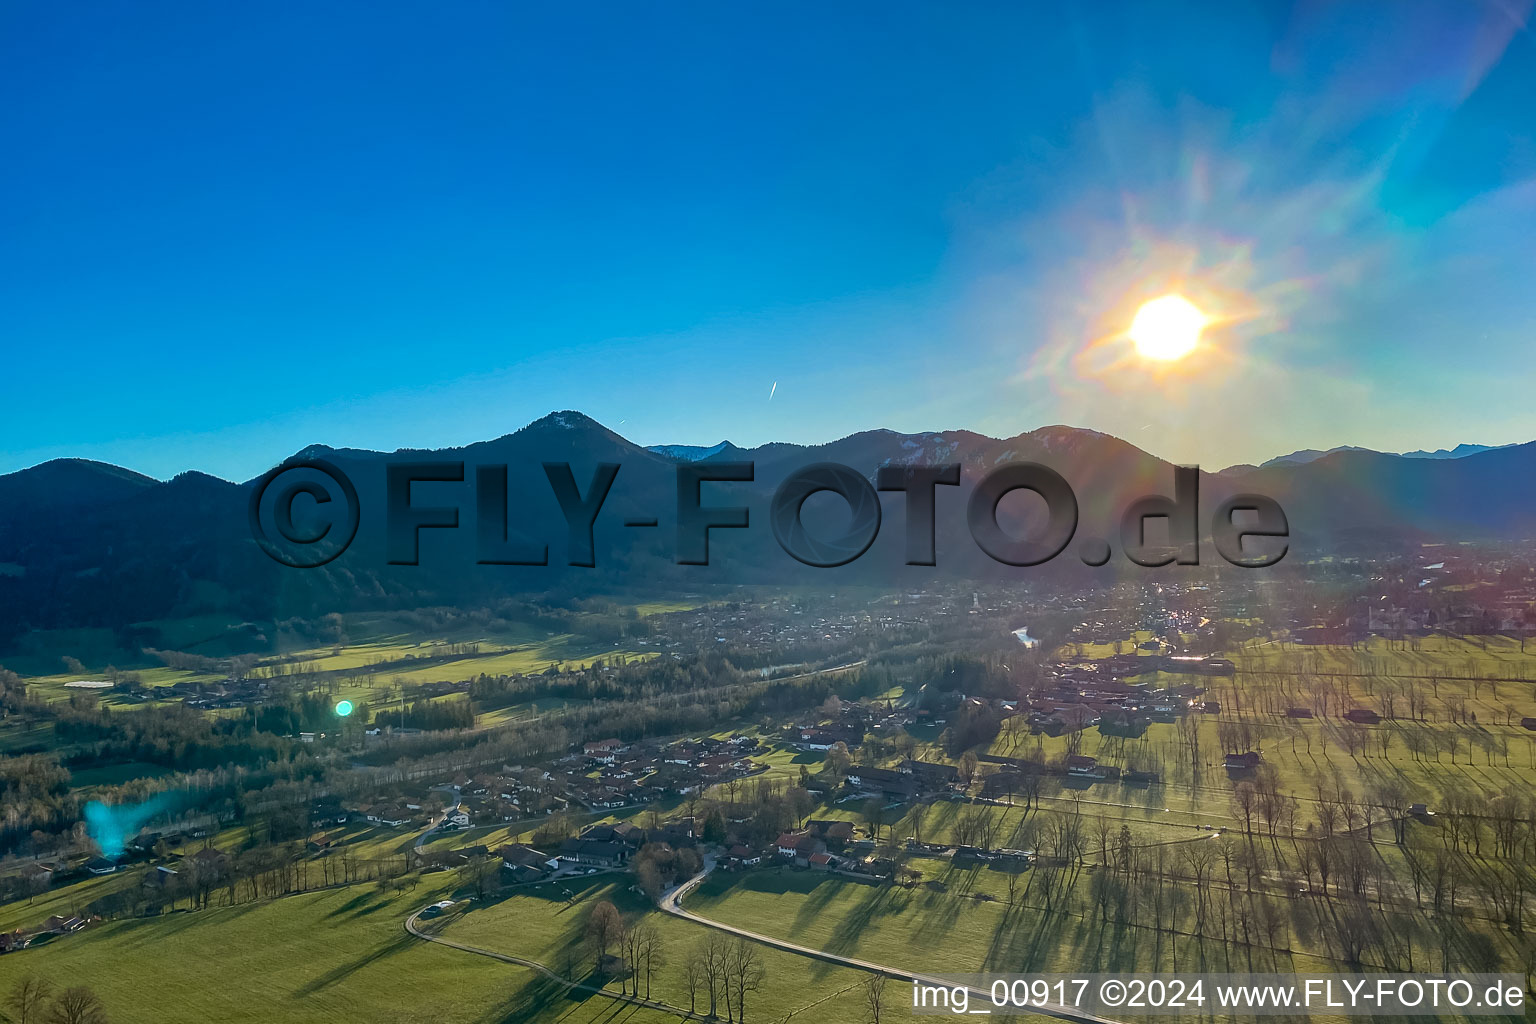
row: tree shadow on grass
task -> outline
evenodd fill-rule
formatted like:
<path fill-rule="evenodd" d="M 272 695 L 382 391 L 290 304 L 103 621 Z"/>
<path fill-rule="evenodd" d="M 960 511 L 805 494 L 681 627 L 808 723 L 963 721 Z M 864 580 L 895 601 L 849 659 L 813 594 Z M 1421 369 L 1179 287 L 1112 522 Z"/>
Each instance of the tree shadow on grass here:
<path fill-rule="evenodd" d="M 176 911 L 149 917 L 131 918 L 116 922 L 112 934 L 115 940 L 134 945 L 159 941 L 200 924 L 221 924 L 226 923 L 259 907 L 263 903 L 246 903 L 228 907 L 218 907 L 203 911 Z"/>
<path fill-rule="evenodd" d="M 402 930 L 390 939 L 375 946 L 360 957 L 335 967 L 294 990 L 294 997 L 307 997 L 344 980 L 357 971 L 414 946 L 419 941 Z"/>
<path fill-rule="evenodd" d="M 875 892 L 880 891 L 879 884 L 844 878 L 833 879 L 819 874 L 817 884 L 807 890 L 794 919 L 790 926 L 789 938 L 804 933 L 847 886 L 864 886 Z M 868 894 L 860 899 L 869 899 Z"/>
<path fill-rule="evenodd" d="M 325 915 L 327 919 L 352 913 L 367 904 L 376 894 L 364 891 L 357 894 Z"/>
<path fill-rule="evenodd" d="M 894 898 L 895 890 L 888 886 L 870 886 L 855 906 L 842 916 L 823 947 L 826 951 L 842 955 L 857 956 L 859 940 L 862 934 L 878 917 L 899 916 L 905 908 L 906 900 Z"/>
<path fill-rule="evenodd" d="M 622 1001 L 606 999 L 591 991 L 570 989 L 552 978 L 538 974 L 480 1019 L 485 1024 L 526 1024 L 533 1021 L 554 1023 L 564 1020 L 584 1008 L 594 999 L 598 1000 L 595 1012 L 580 1018 L 584 1024 L 619 1024 L 641 1012 L 639 1007 Z M 598 979 L 590 976 L 581 980 L 588 984 L 598 984 Z"/>

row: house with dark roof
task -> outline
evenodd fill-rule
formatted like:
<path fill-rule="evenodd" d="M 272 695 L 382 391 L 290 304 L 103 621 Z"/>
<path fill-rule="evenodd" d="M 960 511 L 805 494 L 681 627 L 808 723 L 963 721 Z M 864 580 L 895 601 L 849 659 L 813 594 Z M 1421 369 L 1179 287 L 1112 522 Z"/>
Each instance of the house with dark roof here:
<path fill-rule="evenodd" d="M 899 764 L 898 771 L 916 778 L 925 786 L 934 788 L 959 785 L 959 770 L 953 765 L 910 759 L 906 759 Z"/>
<path fill-rule="evenodd" d="M 849 769 L 846 778 L 848 783 L 859 790 L 877 794 L 892 800 L 909 800 L 916 796 L 919 788 L 918 782 L 910 775 L 897 771 L 868 766 L 855 766 Z"/>
<path fill-rule="evenodd" d="M 1089 777 L 1098 778 L 1103 776 L 1103 772 L 1095 757 L 1083 755 L 1071 755 L 1066 760 L 1066 768 L 1067 774 L 1080 777 Z"/>
<path fill-rule="evenodd" d="M 611 823 L 589 825 L 580 831 L 580 838 L 587 840 L 618 843 L 637 849 L 646 841 L 646 831 L 630 822 Z"/>
<path fill-rule="evenodd" d="M 627 862 L 633 851 L 625 843 L 576 838 L 564 840 L 559 849 L 558 859 L 565 862 L 602 867 L 620 867 Z"/>
<path fill-rule="evenodd" d="M 522 844 L 513 844 L 499 848 L 495 855 L 501 859 L 503 872 L 515 883 L 524 883 L 540 881 L 558 869 L 560 865 L 559 858 Z"/>
<path fill-rule="evenodd" d="M 53 915 L 46 920 L 40 930 L 45 933 L 62 934 L 69 934 L 83 929 L 87 922 L 79 916 L 72 916 L 67 918 L 57 915 Z"/>
<path fill-rule="evenodd" d="M 223 851 L 214 847 L 206 847 L 183 859 L 192 863 L 205 872 L 214 873 L 222 873 L 228 869 L 230 862 L 229 855 Z"/>
<path fill-rule="evenodd" d="M 739 843 L 728 851 L 729 858 L 738 865 L 746 867 L 754 866 L 761 863 L 762 857 L 761 853 Z"/>

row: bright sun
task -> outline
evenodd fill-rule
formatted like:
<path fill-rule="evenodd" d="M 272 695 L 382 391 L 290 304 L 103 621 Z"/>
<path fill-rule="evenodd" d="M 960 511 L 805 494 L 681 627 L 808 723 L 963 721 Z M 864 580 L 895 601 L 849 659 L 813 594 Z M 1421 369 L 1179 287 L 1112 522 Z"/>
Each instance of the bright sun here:
<path fill-rule="evenodd" d="M 1128 333 L 1139 354 L 1148 359 L 1170 361 L 1182 358 L 1196 347 L 1202 330 L 1208 322 L 1206 317 L 1193 303 L 1178 294 L 1170 294 L 1146 302 L 1137 311 Z"/>

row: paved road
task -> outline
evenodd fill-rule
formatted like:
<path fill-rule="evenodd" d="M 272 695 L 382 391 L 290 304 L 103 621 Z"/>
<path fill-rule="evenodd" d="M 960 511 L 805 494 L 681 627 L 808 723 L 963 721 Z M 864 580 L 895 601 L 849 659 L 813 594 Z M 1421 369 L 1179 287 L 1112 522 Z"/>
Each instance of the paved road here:
<path fill-rule="evenodd" d="M 683 909 L 680 899 L 699 885 L 714 867 L 714 856 L 706 856 L 703 871 L 665 893 L 660 906 L 663 911 L 701 925 L 744 937 L 784 951 L 838 965 L 885 975 L 896 979 L 954 989 L 954 982 L 934 976 L 912 972 L 868 961 L 842 956 L 705 918 Z M 1030 1007 L 1030 1011 L 1041 1015 L 1084 1024 L 1120 1024 L 1115 1021 L 1071 1007 L 1052 1004 Z M 991 1006 L 991 995 L 986 989 L 968 989 L 971 1000 L 979 1007 Z"/>
<path fill-rule="evenodd" d="M 445 810 L 442 815 L 433 820 L 426 829 L 421 832 L 416 839 L 413 846 L 413 851 L 419 852 L 432 836 L 447 820 L 449 815 L 458 810 L 460 805 L 457 801 L 452 807 Z"/>

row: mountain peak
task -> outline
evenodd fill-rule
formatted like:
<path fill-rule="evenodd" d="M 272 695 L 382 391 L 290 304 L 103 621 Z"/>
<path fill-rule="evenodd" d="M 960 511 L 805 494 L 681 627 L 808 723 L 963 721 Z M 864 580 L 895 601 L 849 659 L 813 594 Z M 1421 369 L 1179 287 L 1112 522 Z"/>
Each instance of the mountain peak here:
<path fill-rule="evenodd" d="M 572 430 L 580 431 L 593 430 L 608 432 L 608 428 L 584 413 L 576 410 L 561 410 L 552 412 L 530 423 L 517 433 L 528 431 Z"/>

